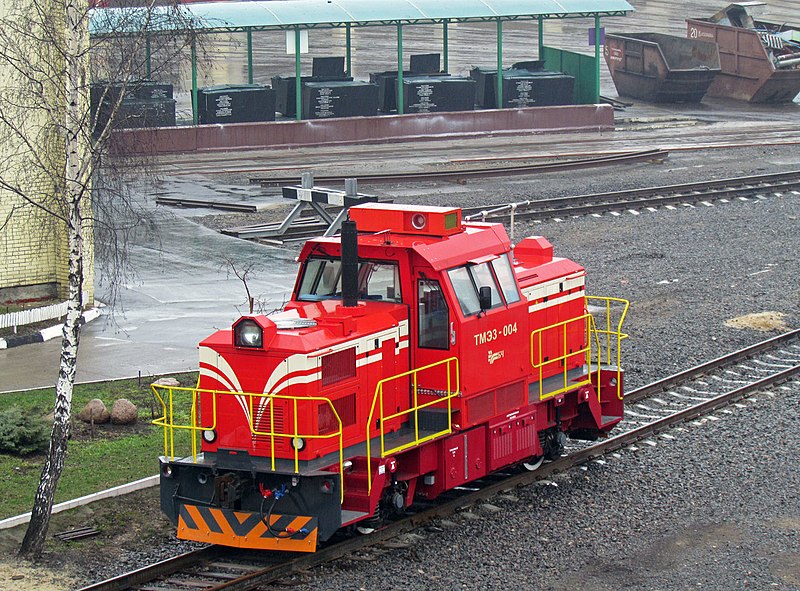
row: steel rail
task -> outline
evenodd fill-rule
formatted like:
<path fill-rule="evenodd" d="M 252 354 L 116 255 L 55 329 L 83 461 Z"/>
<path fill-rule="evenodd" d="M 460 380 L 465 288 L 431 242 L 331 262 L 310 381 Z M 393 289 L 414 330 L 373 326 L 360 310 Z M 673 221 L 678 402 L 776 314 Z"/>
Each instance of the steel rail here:
<path fill-rule="evenodd" d="M 516 166 L 481 168 L 458 170 L 399 173 L 378 173 L 357 175 L 358 181 L 366 183 L 407 182 L 445 180 L 461 180 L 469 178 L 483 178 L 540 173 L 587 168 L 612 164 L 638 162 L 666 158 L 670 152 L 660 149 L 651 149 L 641 151 L 572 160 L 564 162 L 545 163 Z M 257 178 L 251 179 L 250 183 L 259 184 L 263 187 L 270 187 L 299 183 L 297 176 L 291 177 Z M 342 183 L 353 175 L 315 175 L 315 183 Z"/>
<path fill-rule="evenodd" d="M 768 350 L 783 346 L 800 339 L 800 329 L 796 329 L 717 358 L 672 375 L 632 391 L 625 395 L 625 402 L 637 402 L 672 387 L 681 382 L 689 380 L 706 374 L 712 370 L 728 366 Z"/>
<path fill-rule="evenodd" d="M 293 555 L 279 562 L 237 578 L 206 587 L 206 591 L 247 591 L 350 554 L 354 551 L 377 545 L 399 535 L 413 530 L 437 518 L 445 517 L 506 490 L 531 484 L 537 480 L 563 472 L 664 431 L 672 427 L 729 405 L 755 392 L 788 380 L 800 374 L 800 365 L 795 365 L 656 420 L 571 453 L 541 467 L 537 471 L 518 474 L 488 483 L 477 490 L 473 490 L 390 524 L 368 536 L 349 538 L 322 548 L 312 554 Z M 711 370 L 737 363 L 759 353 L 784 346 L 800 338 L 800 328 L 760 342 L 683 371 L 633 391 L 626 396 L 626 401 L 634 402 L 680 383 L 689 381 Z M 198 551 L 188 553 L 84 588 L 78 591 L 118 591 L 175 573 L 201 562 L 236 552 L 232 549 L 211 546 Z"/>
<path fill-rule="evenodd" d="M 479 219 L 489 221 L 509 221 L 511 217 L 510 209 L 514 209 L 514 219 L 569 217 L 613 209 L 632 209 L 667 205 L 689 201 L 695 202 L 731 198 L 772 190 L 782 189 L 786 190 L 800 187 L 800 170 L 784 173 L 779 173 L 701 182 L 629 190 L 523 202 L 515 204 L 500 204 L 479 208 L 465 208 L 461 211 L 466 219 Z"/>
<path fill-rule="evenodd" d="M 294 559 L 288 563 L 272 566 L 260 572 L 251 573 L 239 579 L 221 584 L 207 591 L 247 591 L 289 576 L 295 573 L 350 554 L 356 550 L 371 546 L 418 528 L 434 519 L 448 516 L 479 501 L 488 499 L 503 491 L 530 484 L 545 477 L 560 473 L 642 440 L 667 429 L 729 405 L 759 390 L 785 381 L 800 373 L 800 364 L 726 393 L 596 444 L 544 465 L 534 473 L 519 474 L 490 484 L 478 490 L 450 500 L 401 521 L 394 523 L 364 538 L 353 538 L 312 554 Z"/>
<path fill-rule="evenodd" d="M 173 574 L 193 565 L 217 558 L 227 553 L 230 549 L 219 546 L 210 546 L 188 552 L 138 569 L 82 588 L 77 591 L 119 591 L 148 583 L 156 579 Z"/>
<path fill-rule="evenodd" d="M 488 221 L 510 222 L 519 219 L 533 219 L 569 217 L 611 210 L 662 206 L 679 203 L 715 200 L 748 195 L 769 190 L 800 188 L 800 171 L 785 172 L 653 187 L 549 199 L 463 208 L 462 213 L 466 220 L 477 219 Z M 263 236 L 264 232 L 277 229 L 279 222 L 222 229 L 223 233 L 246 239 L 266 238 L 265 242 L 281 244 L 288 241 L 303 239 L 319 234 L 327 227 L 313 218 L 301 218 L 286 231 L 285 235 Z"/>
<path fill-rule="evenodd" d="M 242 203 L 231 203 L 209 200 L 186 198 L 157 197 L 155 201 L 156 205 L 160 205 L 176 207 L 197 208 L 207 208 L 250 213 L 254 213 L 258 211 L 258 205 Z"/>

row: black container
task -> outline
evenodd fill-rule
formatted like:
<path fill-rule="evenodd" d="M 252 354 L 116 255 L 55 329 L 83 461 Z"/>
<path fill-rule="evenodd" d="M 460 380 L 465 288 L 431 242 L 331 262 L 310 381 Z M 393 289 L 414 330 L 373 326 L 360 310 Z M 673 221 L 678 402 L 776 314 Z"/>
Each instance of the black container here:
<path fill-rule="evenodd" d="M 198 123 L 203 124 L 217 124 L 250 122 L 271 121 L 275 120 L 275 94 L 273 90 L 262 85 L 250 84 L 241 85 L 222 85 L 203 88 L 198 91 Z"/>
<path fill-rule="evenodd" d="M 320 78 L 343 79 L 346 77 L 345 68 L 345 57 L 315 57 L 312 61 L 312 76 Z"/>
<path fill-rule="evenodd" d="M 311 82 L 304 84 L 302 91 L 304 119 L 314 119 L 340 117 L 367 116 L 376 116 L 378 111 L 378 85 L 364 82 L 340 81 L 332 81 L 330 82 Z"/>
<path fill-rule="evenodd" d="M 146 100 L 126 98 L 121 102 L 114 128 L 136 128 L 171 127 L 176 125 L 176 101 L 172 99 Z"/>
<path fill-rule="evenodd" d="M 134 80 L 126 83 L 118 81 L 111 82 L 107 81 L 101 81 L 90 84 L 90 101 L 93 108 L 98 106 L 105 92 L 106 101 L 113 103 L 125 89 L 125 98 L 143 100 L 157 100 L 170 99 L 174 98 L 172 84 L 160 83 L 148 80 Z"/>
<path fill-rule="evenodd" d="M 128 94 L 131 98 L 142 100 L 164 100 L 173 99 L 173 84 L 159 83 L 145 80 L 132 83 L 129 87 Z"/>
<path fill-rule="evenodd" d="M 429 54 L 419 54 L 410 56 L 410 70 L 412 75 L 436 74 L 440 73 L 440 53 L 431 53 Z"/>
<path fill-rule="evenodd" d="M 511 68 L 503 71 L 503 108 L 517 108 L 574 104 L 574 77 L 559 72 L 545 71 L 535 71 Z M 497 70 L 474 68 L 470 73 L 471 78 L 476 81 L 476 104 L 482 108 L 497 108 L 496 90 Z"/>
<path fill-rule="evenodd" d="M 396 111 L 397 105 L 396 97 L 397 93 L 397 82 L 398 74 L 396 70 L 394 71 L 387 71 L 374 73 L 370 73 L 370 83 L 378 84 L 378 106 L 380 111 L 384 113 L 388 113 Z M 404 76 L 410 75 L 411 71 L 403 71 Z"/>
<path fill-rule="evenodd" d="M 173 100 L 173 86 L 146 80 L 124 82 L 94 82 L 90 87 L 90 106 L 93 119 L 97 118 L 93 134 L 98 135 L 105 128 L 113 110 L 124 90 L 125 94 L 117 113 L 113 128 L 131 128 L 175 126 L 175 100 Z"/>
<path fill-rule="evenodd" d="M 296 77 L 292 76 L 276 76 L 271 79 L 272 87 L 275 92 L 275 110 L 280 113 L 285 117 L 295 117 L 296 113 L 295 89 L 296 81 Z M 353 77 L 339 76 L 301 76 L 301 85 L 310 82 L 348 81 L 352 81 Z"/>
<path fill-rule="evenodd" d="M 476 82 L 469 78 L 419 76 L 404 78 L 403 86 L 404 113 L 418 113 L 473 110 L 475 104 Z"/>
<path fill-rule="evenodd" d="M 565 74 L 552 72 L 535 72 L 527 74 L 503 77 L 503 108 L 518 108 L 540 106 L 549 106 L 574 104 L 574 77 Z"/>
<path fill-rule="evenodd" d="M 370 73 L 370 82 L 378 85 L 379 89 L 379 110 L 383 113 L 389 113 L 397 111 L 397 71 L 384 71 L 386 72 Z M 424 76 L 414 76 L 411 71 L 403 71 L 404 80 L 409 77 L 421 77 L 437 79 L 451 77 L 446 73 L 437 73 Z"/>

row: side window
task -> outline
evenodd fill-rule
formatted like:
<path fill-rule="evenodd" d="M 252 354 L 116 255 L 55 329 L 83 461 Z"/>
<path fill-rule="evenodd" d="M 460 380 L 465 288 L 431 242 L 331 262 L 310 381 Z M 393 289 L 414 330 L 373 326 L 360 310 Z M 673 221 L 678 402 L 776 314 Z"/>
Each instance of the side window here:
<path fill-rule="evenodd" d="M 480 310 L 478 295 L 467 268 L 464 267 L 448 270 L 449 277 L 463 314 L 467 316 L 478 313 Z"/>
<path fill-rule="evenodd" d="M 481 263 L 470 268 L 475 281 L 476 289 L 483 287 L 489 287 L 491 291 L 491 308 L 494 308 L 503 304 L 497 285 L 489 267 L 489 263 Z"/>
<path fill-rule="evenodd" d="M 509 260 L 508 255 L 505 254 L 490 262 L 497 278 L 507 304 L 511 304 L 520 300 L 520 296 Z"/>
<path fill-rule="evenodd" d="M 418 347 L 438 349 L 449 349 L 449 310 L 445 301 L 439 282 L 421 278 L 418 282 L 418 310 L 419 330 Z"/>

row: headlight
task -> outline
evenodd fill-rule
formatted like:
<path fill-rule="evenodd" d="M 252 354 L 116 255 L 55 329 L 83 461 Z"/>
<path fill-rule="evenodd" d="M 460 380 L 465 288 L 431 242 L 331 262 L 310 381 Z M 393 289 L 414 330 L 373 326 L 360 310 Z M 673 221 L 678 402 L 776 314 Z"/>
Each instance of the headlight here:
<path fill-rule="evenodd" d="M 291 443 L 293 448 L 299 451 L 303 449 L 305 446 L 305 442 L 303 438 L 296 437 L 292 439 Z"/>
<path fill-rule="evenodd" d="M 215 430 L 206 430 L 202 432 L 202 434 L 203 440 L 208 443 L 212 443 L 216 440 L 217 436 L 217 434 Z"/>
<path fill-rule="evenodd" d="M 234 342 L 236 346 L 258 348 L 262 348 L 263 338 L 263 330 L 254 320 L 243 320 L 236 325 L 235 329 Z"/>
<path fill-rule="evenodd" d="M 162 467 L 162 472 L 164 476 L 168 478 L 172 477 L 173 472 L 172 467 L 168 464 L 164 464 Z"/>

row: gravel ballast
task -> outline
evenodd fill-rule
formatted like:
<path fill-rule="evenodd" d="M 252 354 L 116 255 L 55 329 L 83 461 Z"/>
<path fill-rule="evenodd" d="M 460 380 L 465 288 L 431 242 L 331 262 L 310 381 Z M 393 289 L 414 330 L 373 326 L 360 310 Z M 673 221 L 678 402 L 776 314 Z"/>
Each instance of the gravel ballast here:
<path fill-rule="evenodd" d="M 294 582 L 298 589 L 402 589 L 409 591 L 457 589 L 702 589 L 716 591 L 746 588 L 787 590 L 800 588 L 800 562 L 797 458 L 800 447 L 798 384 L 794 382 L 785 390 L 759 396 L 729 413 L 673 433 L 674 439 L 659 439 L 655 448 L 647 445 L 544 483 L 512 491 L 405 539 L 408 548 L 380 549 L 301 574 Z M 624 361 L 628 390 L 800 325 L 799 246 L 800 195 L 789 192 L 757 199 L 630 213 L 516 225 L 516 238 L 541 233 L 554 244 L 555 253 L 586 265 L 590 294 L 624 297 L 631 301 Z M 672 154 L 666 162 L 453 185 L 443 183 L 421 188 L 418 197 L 408 197 L 408 187 L 398 188 L 397 201 L 467 207 L 540 196 L 557 196 L 800 168 L 800 147 L 786 147 Z M 96 581 L 178 552 L 170 528 L 157 519 L 155 490 L 150 498 L 140 497 L 124 510 L 125 519 L 96 542 L 99 551 L 82 551 L 77 577 L 84 582 Z M 726 326 L 732 319 L 772 311 L 769 331 Z M 48 557 L 52 564 L 63 564 L 65 555 Z M 78 520 L 92 522 L 91 508 Z"/>
<path fill-rule="evenodd" d="M 299 589 L 537 589 L 706 589 L 800 589 L 800 498 L 796 457 L 800 450 L 799 383 L 795 381 L 773 393 L 758 395 L 741 407 L 671 432 L 674 439 L 658 438 L 656 446 L 643 445 L 583 470 L 574 470 L 550 482 L 519 489 L 441 524 L 441 531 L 422 531 L 407 550 L 380 551 L 317 569 Z M 693 206 L 517 226 L 517 235 L 542 234 L 555 245 L 555 253 L 585 263 L 590 293 L 630 299 L 625 360 L 627 387 L 631 389 L 800 325 L 798 241 L 800 195 L 791 192 L 753 200 Z M 749 162 L 761 169 L 786 170 L 799 163 L 797 148 L 790 149 L 796 160 L 786 160 L 787 150 L 750 149 L 738 152 L 743 158 L 715 167 L 720 176 L 736 176 Z M 725 326 L 733 318 L 765 312 L 777 312 L 771 332 Z M 636 165 L 609 174 L 624 174 L 624 184 L 664 184 L 649 177 L 651 167 Z M 574 194 L 606 189 L 581 190 L 579 179 L 536 180 L 537 188 L 546 193 L 548 184 L 571 183 Z M 670 168 L 699 160 L 695 155 L 670 159 Z M 697 171 L 689 171 L 671 182 L 685 182 Z M 496 201 L 504 201 L 503 188 L 497 189 Z"/>

